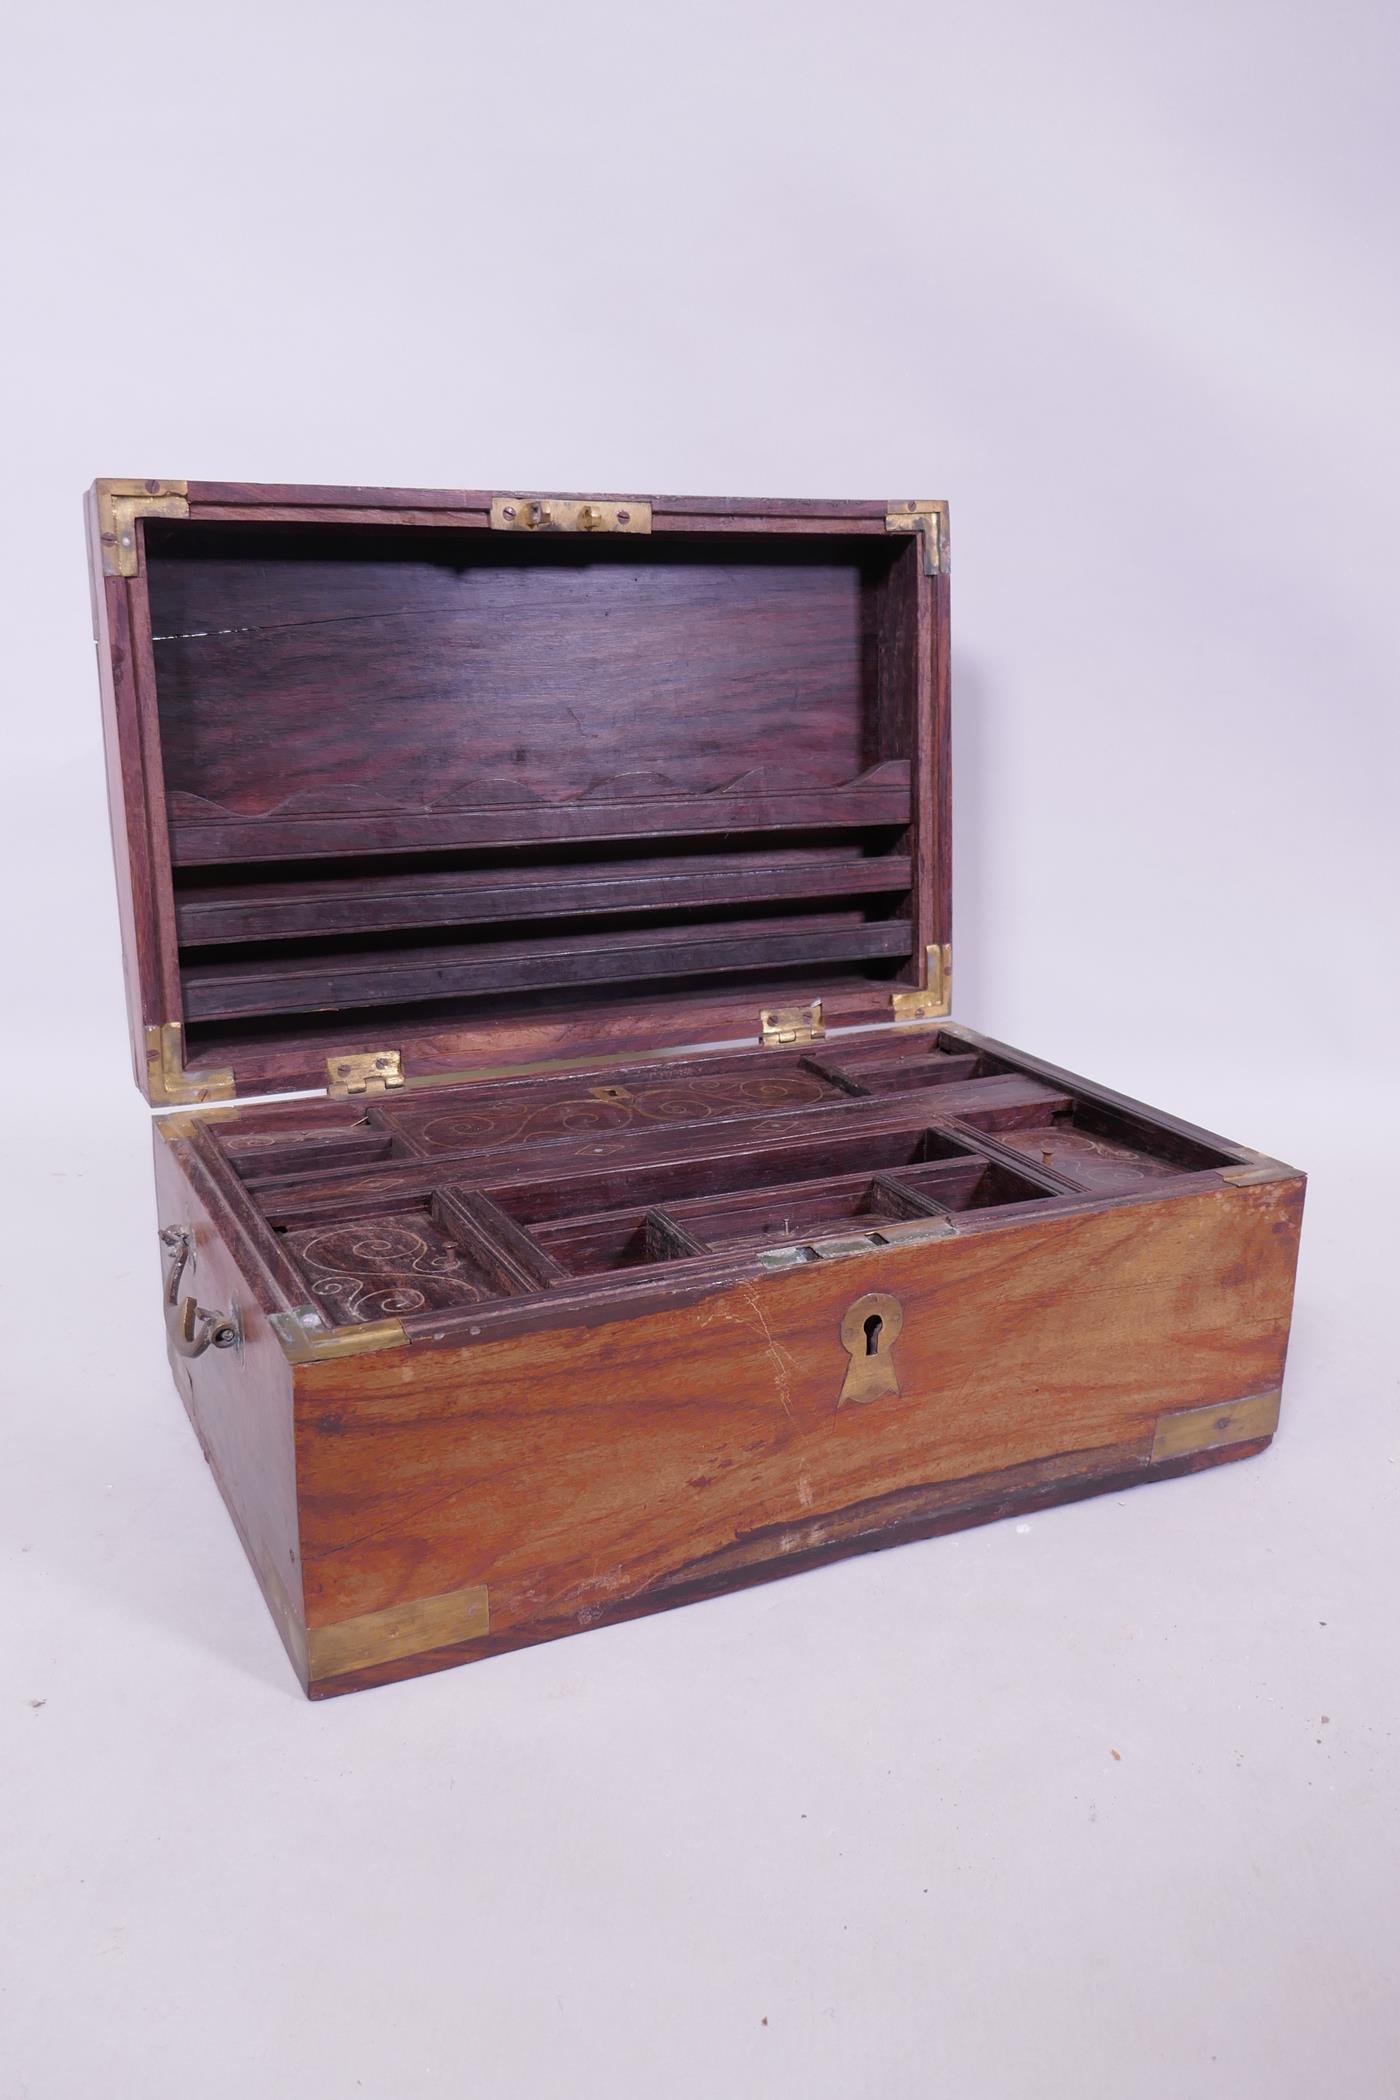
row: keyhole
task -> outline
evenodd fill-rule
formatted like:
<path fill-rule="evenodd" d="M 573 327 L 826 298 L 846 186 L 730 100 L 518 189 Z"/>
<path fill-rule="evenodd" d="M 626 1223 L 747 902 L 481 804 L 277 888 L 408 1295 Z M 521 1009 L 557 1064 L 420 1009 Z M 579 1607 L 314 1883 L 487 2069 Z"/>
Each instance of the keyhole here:
<path fill-rule="evenodd" d="M 904 1311 L 898 1299 L 886 1293 L 866 1293 L 849 1305 L 840 1325 L 840 1342 L 849 1360 L 837 1404 L 870 1402 L 887 1395 L 898 1396 L 901 1389 L 894 1359 L 904 1322 Z"/>

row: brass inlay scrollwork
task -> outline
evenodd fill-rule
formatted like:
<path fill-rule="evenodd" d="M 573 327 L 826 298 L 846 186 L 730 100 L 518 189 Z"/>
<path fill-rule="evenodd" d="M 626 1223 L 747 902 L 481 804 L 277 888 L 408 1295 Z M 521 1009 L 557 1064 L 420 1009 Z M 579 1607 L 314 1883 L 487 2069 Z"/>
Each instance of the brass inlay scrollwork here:
<path fill-rule="evenodd" d="M 486 1282 L 475 1273 L 465 1252 L 436 1232 L 426 1217 L 414 1213 L 301 1229 L 286 1233 L 286 1245 L 306 1274 L 313 1301 L 337 1324 L 371 1322 L 424 1310 L 443 1310 L 479 1301 L 490 1294 Z"/>

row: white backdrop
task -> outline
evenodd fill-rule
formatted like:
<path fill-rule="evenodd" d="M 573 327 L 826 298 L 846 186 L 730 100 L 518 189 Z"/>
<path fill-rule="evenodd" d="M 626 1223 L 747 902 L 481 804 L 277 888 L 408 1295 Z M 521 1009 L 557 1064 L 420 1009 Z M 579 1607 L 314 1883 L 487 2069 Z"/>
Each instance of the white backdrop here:
<path fill-rule="evenodd" d="M 0 2094 L 29 2096 L 681 2096 L 1311 2096 L 1322 2082 L 1362 2100 L 1395 2092 L 1397 1452 L 1393 1329 L 1396 969 L 1397 15 L 1381 1 L 1104 5 L 455 5 L 54 5 L 6 26 L 3 596 L 7 1173 L 0 1836 Z M 721 1603 L 365 1697 L 304 1708 L 170 1387 L 158 1338 L 145 1113 L 129 1083 L 78 502 L 93 474 L 951 499 L 954 562 L 957 1017 L 1314 1171 L 1283 1434 L 1254 1465 L 863 1561 Z"/>

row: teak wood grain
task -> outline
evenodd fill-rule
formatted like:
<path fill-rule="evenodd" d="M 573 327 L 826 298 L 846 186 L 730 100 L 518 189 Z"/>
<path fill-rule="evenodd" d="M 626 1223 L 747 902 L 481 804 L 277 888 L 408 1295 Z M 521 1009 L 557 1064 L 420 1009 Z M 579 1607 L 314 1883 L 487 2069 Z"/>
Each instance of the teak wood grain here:
<path fill-rule="evenodd" d="M 952 1026 L 774 1058 L 726 1055 L 623 1069 L 613 1087 L 590 1071 L 369 1102 L 249 1107 L 189 1119 L 162 1143 L 162 1213 L 219 1246 L 206 1287 L 242 1291 L 259 1404 L 240 1410 L 220 1364 L 214 1405 L 197 1406 L 206 1359 L 176 1371 L 302 1679 L 314 1696 L 354 1689 L 712 1594 L 842 1554 L 1258 1452 L 1272 1433 L 1284 1366 L 1303 1179 L 1288 1169 Z M 330 1318 L 379 1316 L 417 1273 L 376 1269 L 398 1236 L 463 1283 L 401 1319 L 397 1346 L 268 1364 L 269 1328 L 316 1292 L 325 1261 L 368 1261 L 369 1301 L 322 1300 Z M 899 1309 L 895 1387 L 867 1405 L 845 1399 L 850 1315 L 870 1303 Z M 1088 1184 L 1017 1148 L 1025 1129 L 1072 1135 L 1086 1123 L 1116 1131 Z M 650 1084 L 671 1089 L 671 1113 L 720 1109 L 718 1120 L 571 1131 L 568 1107 L 628 1117 Z M 870 1229 L 884 1243 L 765 1270 L 775 1237 Z M 946 1063 L 955 1076 L 903 1093 L 847 1094 L 862 1083 Z M 744 1114 L 747 1085 L 776 1089 L 781 1107 Z M 381 1150 L 411 1139 L 418 1157 Z"/>
<path fill-rule="evenodd" d="M 883 1498 L 975 1479 L 1051 1462 L 1070 1485 L 1077 1454 L 1148 1463 L 1155 1422 L 1174 1409 L 1275 1391 L 1282 1380 L 1299 1195 L 1295 1184 L 1182 1197 L 1149 1214 L 1102 1213 L 831 1265 L 824 1274 L 772 1277 L 616 1327 L 561 1329 L 548 1336 L 302 1367 L 297 1376 L 296 1427 L 308 1622 L 313 1629 L 478 1584 L 489 1592 L 490 1632 L 436 1653 L 438 1663 L 580 1628 L 684 1582 L 728 1553 L 727 1573 L 743 1577 L 840 1535 L 843 1509 L 878 1510 Z M 871 1406 L 837 1406 L 847 1359 L 837 1333 L 845 1308 L 873 1288 L 902 1299 L 898 1396 Z"/>

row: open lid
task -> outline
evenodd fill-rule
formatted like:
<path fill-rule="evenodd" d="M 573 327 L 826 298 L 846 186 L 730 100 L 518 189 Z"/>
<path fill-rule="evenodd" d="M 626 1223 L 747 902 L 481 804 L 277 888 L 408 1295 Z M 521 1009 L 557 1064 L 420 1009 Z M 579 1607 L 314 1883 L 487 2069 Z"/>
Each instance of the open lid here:
<path fill-rule="evenodd" d="M 123 938 L 137 1080 L 156 1105 L 291 1089 L 361 1090 L 494 1068 L 720 1042 L 800 1041 L 829 1027 L 947 1012 L 949 903 L 947 508 L 939 503 L 729 501 L 100 480 L 87 503 Z"/>

